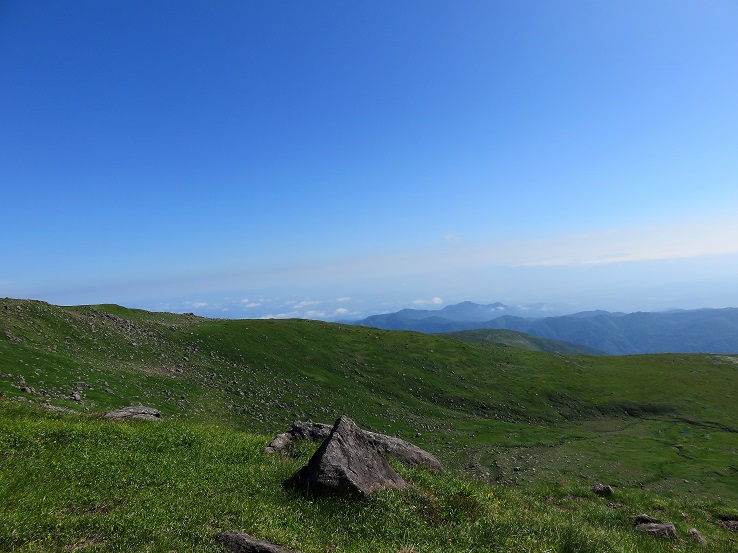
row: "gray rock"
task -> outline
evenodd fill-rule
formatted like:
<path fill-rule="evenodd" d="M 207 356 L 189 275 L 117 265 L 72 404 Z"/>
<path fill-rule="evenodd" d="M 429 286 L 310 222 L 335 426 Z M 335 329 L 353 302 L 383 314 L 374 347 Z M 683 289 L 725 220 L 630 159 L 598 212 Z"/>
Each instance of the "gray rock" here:
<path fill-rule="evenodd" d="M 365 496 L 377 489 L 388 487 L 404 488 L 408 486 L 407 482 L 396 473 L 381 454 L 370 442 L 365 434 L 352 420 L 342 415 L 336 422 L 330 433 L 307 464 L 286 483 L 310 495 L 333 494 L 358 497 Z"/>
<path fill-rule="evenodd" d="M 71 395 L 71 399 L 72 399 L 77 402 L 82 401 L 82 394 L 81 394 L 78 392 L 73 392 Z"/>
<path fill-rule="evenodd" d="M 391 456 L 407 466 L 413 467 L 418 466 L 436 470 L 443 470 L 442 464 L 430 453 L 410 443 L 398 438 L 376 433 L 364 431 L 370 442 L 381 452 Z"/>
<path fill-rule="evenodd" d="M 50 412 L 63 413 L 77 414 L 77 411 L 72 410 L 67 408 L 53 405 L 44 403 L 41 403 L 40 406 L 43 410 Z"/>
<path fill-rule="evenodd" d="M 246 533 L 232 532 L 226 532 L 219 535 L 216 539 L 217 542 L 222 544 L 227 550 L 233 553 L 293 553 L 293 551 L 266 541 L 254 539 Z"/>
<path fill-rule="evenodd" d="M 647 533 L 655 537 L 667 539 L 677 539 L 676 529 L 673 523 L 668 522 L 666 523 L 650 523 L 638 524 L 635 528 L 636 531 Z"/>
<path fill-rule="evenodd" d="M 640 514 L 633 517 L 636 525 L 641 524 L 658 523 L 661 521 L 645 514 Z"/>
<path fill-rule="evenodd" d="M 269 445 L 264 449 L 265 453 L 274 453 L 282 450 L 291 442 L 299 440 L 304 440 L 317 441 L 326 439 L 330 434 L 332 428 L 330 425 L 309 421 L 305 422 L 299 421 L 295 421 L 287 432 L 277 435 Z"/>
<path fill-rule="evenodd" d="M 722 519 L 721 521 L 721 525 L 727 530 L 731 532 L 738 533 L 738 520 L 728 519 Z"/>
<path fill-rule="evenodd" d="M 699 531 L 695 528 L 692 528 L 688 531 L 688 535 L 691 537 L 701 545 L 707 545 L 708 543 L 707 541 Z"/>
<path fill-rule="evenodd" d="M 370 444 L 383 454 L 390 455 L 407 466 L 419 466 L 437 470 L 443 470 L 442 464 L 430 453 L 410 443 L 395 437 L 367 431 L 360 429 L 365 435 Z M 265 453 L 274 453 L 284 449 L 290 442 L 298 440 L 306 440 L 317 441 L 326 439 L 330 434 L 332 426 L 322 423 L 295 421 L 290 430 L 275 437 L 273 441 L 264 449 Z"/>
<path fill-rule="evenodd" d="M 614 491 L 613 487 L 609 485 L 605 485 L 598 483 L 591 486 L 590 489 L 592 492 L 599 496 L 605 497 L 609 497 L 613 495 Z"/>
<path fill-rule="evenodd" d="M 104 415 L 104 418 L 117 420 L 124 419 L 137 419 L 157 421 L 162 421 L 162 414 L 157 410 L 153 408 L 144 406 L 129 406 L 109 412 Z"/>

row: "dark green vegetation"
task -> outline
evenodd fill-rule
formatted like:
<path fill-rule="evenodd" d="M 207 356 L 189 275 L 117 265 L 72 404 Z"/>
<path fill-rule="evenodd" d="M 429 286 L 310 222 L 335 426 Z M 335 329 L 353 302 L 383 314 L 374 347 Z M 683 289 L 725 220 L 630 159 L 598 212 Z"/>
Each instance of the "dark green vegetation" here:
<path fill-rule="evenodd" d="M 212 540 L 220 530 L 240 530 L 308 552 L 315 551 L 688 551 L 698 549 L 684 534 L 696 525 L 717 551 L 735 551 L 737 537 L 720 526 L 721 517 L 738 518 L 738 407 L 738 358 L 721 355 L 666 355 L 603 357 L 552 354 L 464 342 L 444 337 L 308 321 L 217 320 L 125 309 L 117 306 L 56 307 L 39 302 L 0 299 L 0 550 L 217 551 Z M 385 491 L 361 503 L 333 499 L 309 502 L 283 490 L 280 483 L 304 462 L 314 447 L 305 443 L 293 456 L 263 456 L 260 449 L 295 418 L 331 422 L 344 412 L 365 428 L 407 438 L 470 476 L 401 470 L 416 486 L 411 492 Z M 676 523 L 682 537 L 675 545 L 663 545 L 633 533 L 627 517 L 642 512 Z M 91 415 L 138 401 L 162 410 L 165 423 L 113 423 Z M 587 488 L 597 480 L 617 487 L 614 498 L 596 498 Z M 37 407 L 43 402 L 70 408 L 84 415 L 45 413 Z M 18 403 L 22 396 L 37 405 Z"/>
<path fill-rule="evenodd" d="M 531 334 L 553 340 L 568 341 L 613 355 L 671 352 L 704 352 L 738 354 L 738 308 L 686 310 L 654 313 L 640 312 L 627 314 L 602 311 L 581 312 L 573 315 L 537 318 L 506 314 L 515 310 L 499 303 L 486 306 L 465 302 L 436 311 L 406 309 L 399 312 L 369 317 L 355 324 L 393 330 L 411 330 L 428 333 L 445 333 L 476 329 L 507 329 Z"/>
<path fill-rule="evenodd" d="M 521 332 L 503 329 L 477 329 L 447 333 L 443 335 L 453 338 L 472 343 L 511 347 L 521 349 L 551 353 L 590 355 L 604 355 L 604 353 L 594 349 L 564 341 L 552 340 Z"/>

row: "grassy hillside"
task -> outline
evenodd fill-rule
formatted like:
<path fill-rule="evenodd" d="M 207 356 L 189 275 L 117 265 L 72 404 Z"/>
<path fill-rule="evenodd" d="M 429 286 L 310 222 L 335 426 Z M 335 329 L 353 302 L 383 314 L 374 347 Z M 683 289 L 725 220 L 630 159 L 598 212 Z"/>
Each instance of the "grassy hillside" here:
<path fill-rule="evenodd" d="M 504 329 L 477 329 L 446 333 L 442 335 L 468 342 L 480 344 L 489 344 L 499 346 L 506 346 L 521 349 L 551 353 L 590 355 L 605 355 L 605 353 L 588 347 L 560 340 L 552 340 L 521 332 Z"/>
<path fill-rule="evenodd" d="M 236 457 L 268 475 L 270 486 L 295 469 L 295 459 L 264 459 L 258 453 L 272 435 L 285 430 L 294 418 L 331 422 L 344 412 L 364 428 L 408 438 L 474 479 L 413 475 L 435 499 L 426 506 L 423 493 L 414 499 L 388 492 L 358 510 L 374 517 L 391 507 L 399 518 L 423 510 L 450 510 L 451 497 L 470 488 L 491 524 L 502 516 L 483 500 L 490 493 L 524 509 L 536 530 L 505 530 L 508 540 L 519 540 L 527 532 L 533 542 L 551 546 L 518 550 L 553 551 L 582 536 L 567 529 L 588 512 L 596 513 L 591 532 L 627 544 L 617 551 L 639 550 L 621 524 L 634 511 L 652 509 L 691 511 L 720 544 L 733 537 L 718 521 L 738 500 L 738 408 L 738 358 L 722 355 L 667 355 L 600 357 L 554 354 L 463 342 L 445 337 L 301 320 L 219 320 L 126 309 L 115 305 L 60 307 L 32 301 L 0 300 L 0 402 L 3 436 L 20 436 L 0 443 L 4 456 L 12 460 L 1 469 L 4 502 L 12 521 L 3 530 L 0 551 L 36 540 L 27 550 L 53 550 L 74 536 L 39 535 L 33 527 L 47 528 L 33 517 L 60 521 L 72 510 L 81 510 L 80 529 L 109 520 L 95 506 L 115 491 L 104 487 L 92 499 L 75 496 L 75 489 L 48 490 L 48 509 L 34 499 L 38 481 L 52 487 L 57 480 L 86 482 L 80 489 L 93 486 L 87 471 L 130 484 L 136 490 L 127 501 L 144 501 L 147 514 L 136 515 L 141 532 L 133 535 L 122 521 L 106 530 L 113 551 L 158 529 L 150 550 L 205 550 L 209 547 L 164 546 L 168 539 L 207 544 L 217 528 L 256 529 L 267 539 L 273 534 L 292 547 L 313 508 L 279 492 L 265 492 L 265 482 L 250 479 L 238 508 L 230 498 L 216 509 L 211 495 L 227 494 L 226 475 L 208 491 L 184 493 L 185 486 L 210 486 L 196 481 L 206 473 L 194 466 L 229 465 L 238 475 Z M 428 542 L 409 534 L 401 541 L 399 524 L 380 548 L 354 548 L 353 538 L 317 536 L 303 551 L 329 551 L 329 541 L 337 540 L 336 551 L 452 551 L 483 550 L 460 543 L 437 548 L 462 530 L 446 528 Z M 90 417 L 43 414 L 32 406 L 18 407 L 17 398 L 69 408 L 86 415 L 137 402 L 159 408 L 168 420 L 162 425 L 116 425 Z M 608 506 L 585 490 L 598 480 L 618 488 L 617 506 Z M 274 525 L 264 522 L 270 509 L 298 512 L 281 535 L 276 529 L 287 515 L 276 516 Z M 171 476 L 146 477 L 140 463 L 171 467 Z M 191 532 L 180 538 L 181 527 L 201 508 L 206 510 Z M 43 470 L 58 459 L 62 466 L 57 478 L 45 478 Z M 475 522 L 462 532 L 495 532 Z M 169 531 L 167 500 L 178 507 Z M 545 520 L 555 521 L 549 538 L 542 538 Z M 335 530 L 338 514 L 320 514 Z M 81 460 L 77 445 L 84 444 L 90 458 Z M 368 521 L 359 534 L 379 532 Z M 417 536 L 430 532 L 419 517 Z M 193 497 L 165 500 L 170 492 Z M 131 459 L 140 443 L 142 460 Z M 276 500 L 261 498 L 262 493 L 278 495 Z M 193 506 L 200 496 L 206 505 Z"/>

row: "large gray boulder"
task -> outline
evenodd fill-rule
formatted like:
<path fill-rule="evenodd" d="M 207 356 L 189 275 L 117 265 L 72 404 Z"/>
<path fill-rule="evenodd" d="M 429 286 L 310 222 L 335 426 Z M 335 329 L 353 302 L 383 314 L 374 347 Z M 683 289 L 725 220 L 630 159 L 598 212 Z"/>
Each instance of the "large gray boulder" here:
<path fill-rule="evenodd" d="M 290 550 L 266 541 L 254 539 L 246 533 L 234 532 L 226 532 L 219 535 L 216 539 L 217 542 L 222 544 L 226 549 L 232 553 L 294 553 Z"/>
<path fill-rule="evenodd" d="M 162 414 L 157 410 L 153 408 L 144 406 L 129 406 L 112 411 L 105 414 L 104 418 L 117 420 L 124 419 L 138 419 L 156 421 L 162 421 Z"/>
<path fill-rule="evenodd" d="M 358 497 L 365 496 L 377 489 L 389 487 L 402 488 L 408 487 L 408 483 L 394 471 L 385 458 L 369 440 L 364 432 L 349 418 L 343 416 L 336 421 L 329 435 L 321 445 L 305 467 L 301 468 L 287 483 L 309 495 L 333 494 Z"/>
<path fill-rule="evenodd" d="M 430 453 L 412 444 L 401 439 L 360 429 L 373 447 L 383 454 L 391 456 L 406 466 L 414 467 L 418 466 L 436 470 L 443 470 L 442 464 Z M 273 441 L 264 449 L 265 453 L 274 453 L 284 449 L 289 443 L 299 440 L 305 440 L 318 441 L 326 439 L 330 434 L 332 429 L 331 425 L 306 421 L 295 421 L 290 430 L 275 437 Z"/>

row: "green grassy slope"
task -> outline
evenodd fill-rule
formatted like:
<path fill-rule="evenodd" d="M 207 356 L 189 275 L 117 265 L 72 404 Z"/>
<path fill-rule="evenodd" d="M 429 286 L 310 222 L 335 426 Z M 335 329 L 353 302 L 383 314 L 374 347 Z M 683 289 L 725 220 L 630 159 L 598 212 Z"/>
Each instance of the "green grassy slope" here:
<path fill-rule="evenodd" d="M 557 340 L 552 340 L 521 332 L 504 329 L 477 329 L 446 333 L 442 335 L 472 343 L 514 347 L 514 348 L 553 353 L 591 355 L 605 355 L 605 353 L 594 349 L 569 342 Z"/>
<path fill-rule="evenodd" d="M 285 430 L 294 418 L 331 422 L 344 412 L 366 429 L 403 436 L 438 455 L 444 462 L 492 482 L 573 484 L 602 480 L 617 486 L 657 491 L 664 496 L 671 494 L 738 499 L 737 469 L 738 433 L 738 359 L 727 355 L 661 355 L 614 357 L 558 355 L 487 345 L 469 344 L 441 336 L 389 331 L 304 320 L 219 320 L 126 309 L 116 306 L 57 307 L 39 302 L 0 299 L 0 394 L 7 397 L 24 397 L 91 413 L 137 402 L 159 408 L 168 419 L 223 424 L 235 429 L 271 435 Z M 69 399 L 81 381 L 82 402 Z M 21 380 L 34 394 L 20 391 Z"/>

